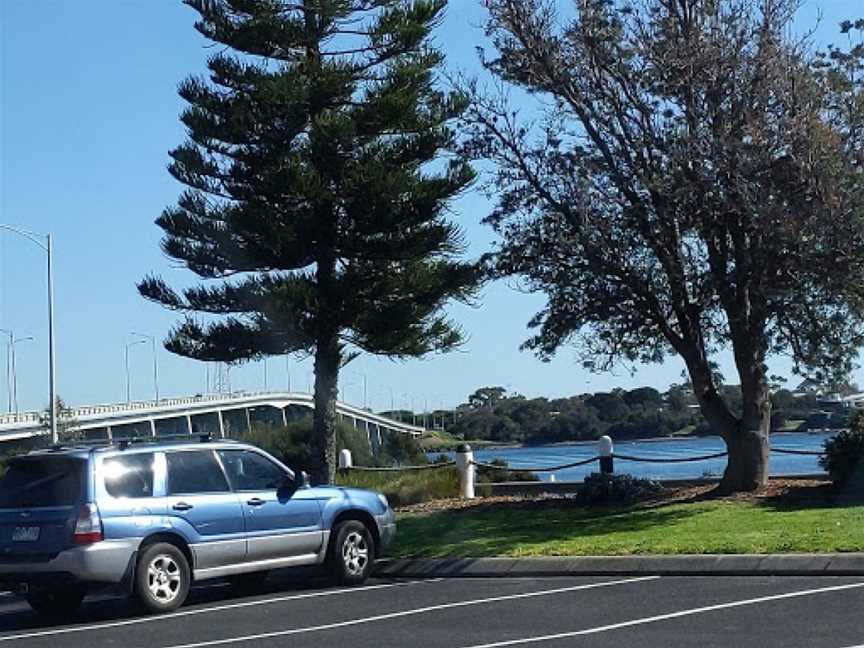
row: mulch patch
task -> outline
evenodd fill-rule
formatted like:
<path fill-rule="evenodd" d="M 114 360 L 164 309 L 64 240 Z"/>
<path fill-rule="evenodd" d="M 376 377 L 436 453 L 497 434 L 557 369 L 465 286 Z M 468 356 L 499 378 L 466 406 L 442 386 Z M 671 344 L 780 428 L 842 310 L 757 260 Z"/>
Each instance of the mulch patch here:
<path fill-rule="evenodd" d="M 779 478 L 770 480 L 768 486 L 758 492 L 718 495 L 714 484 L 671 487 L 638 502 L 631 503 L 634 508 L 650 508 L 672 504 L 703 501 L 720 501 L 764 503 L 775 507 L 816 506 L 829 506 L 836 503 L 836 495 L 829 480 L 815 479 L 787 479 Z M 536 496 L 502 496 L 480 497 L 473 500 L 451 499 L 439 499 L 397 508 L 398 512 L 425 515 L 443 511 L 455 511 L 470 512 L 484 510 L 536 510 L 540 508 L 586 508 L 577 495 L 544 494 Z M 607 507 L 593 507 L 599 510 Z"/>

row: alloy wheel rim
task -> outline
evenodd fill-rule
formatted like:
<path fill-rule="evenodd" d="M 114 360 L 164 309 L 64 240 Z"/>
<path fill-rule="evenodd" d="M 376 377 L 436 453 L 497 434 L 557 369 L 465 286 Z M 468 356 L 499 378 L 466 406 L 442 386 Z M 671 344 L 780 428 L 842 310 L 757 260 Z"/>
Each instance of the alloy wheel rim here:
<path fill-rule="evenodd" d="M 342 549 L 343 564 L 350 575 L 358 575 L 363 572 L 369 560 L 369 548 L 365 537 L 359 532 L 353 531 L 346 536 Z"/>
<path fill-rule="evenodd" d="M 162 603 L 169 603 L 175 600 L 179 594 L 181 586 L 181 572 L 178 564 L 170 555 L 160 554 L 152 559 L 147 570 L 147 582 L 149 590 L 154 599 Z"/>

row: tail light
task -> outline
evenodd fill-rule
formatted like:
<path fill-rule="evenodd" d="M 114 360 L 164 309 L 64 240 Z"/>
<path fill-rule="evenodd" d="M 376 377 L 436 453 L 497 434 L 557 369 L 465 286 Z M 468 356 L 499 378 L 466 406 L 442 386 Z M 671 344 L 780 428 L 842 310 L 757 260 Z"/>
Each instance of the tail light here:
<path fill-rule="evenodd" d="M 90 503 L 82 506 L 79 511 L 73 535 L 73 542 L 78 545 L 90 544 L 104 540 L 101 517 L 95 504 Z"/>

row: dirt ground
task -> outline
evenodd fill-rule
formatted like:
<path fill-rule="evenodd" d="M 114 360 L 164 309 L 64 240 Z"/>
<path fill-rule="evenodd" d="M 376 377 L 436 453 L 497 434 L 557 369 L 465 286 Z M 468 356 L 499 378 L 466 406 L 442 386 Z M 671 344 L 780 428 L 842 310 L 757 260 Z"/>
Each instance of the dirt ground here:
<path fill-rule="evenodd" d="M 636 507 L 649 507 L 704 500 L 769 502 L 775 505 L 795 505 L 799 504 L 824 505 L 834 502 L 837 496 L 829 480 L 813 479 L 779 479 L 772 479 L 765 488 L 757 492 L 720 496 L 715 494 L 716 485 L 710 484 L 666 488 L 663 492 L 631 504 Z M 559 507 L 566 506 L 584 506 L 576 495 L 562 495 L 544 494 L 537 496 L 502 496 L 480 497 L 473 500 L 451 499 L 439 499 L 397 508 L 400 513 L 426 514 L 448 510 L 467 510 L 492 507 L 515 508 L 545 506 Z"/>

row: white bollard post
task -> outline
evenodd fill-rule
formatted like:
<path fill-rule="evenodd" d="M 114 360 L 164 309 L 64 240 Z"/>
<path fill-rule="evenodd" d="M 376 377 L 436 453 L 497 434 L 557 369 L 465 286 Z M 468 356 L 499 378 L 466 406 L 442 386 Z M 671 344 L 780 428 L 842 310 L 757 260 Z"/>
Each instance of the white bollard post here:
<path fill-rule="evenodd" d="M 350 450 L 346 449 L 342 449 L 339 453 L 338 461 L 339 469 L 343 470 L 352 468 L 353 465 L 352 460 L 352 456 Z"/>
<path fill-rule="evenodd" d="M 600 472 L 604 474 L 613 474 L 614 470 L 613 455 L 613 443 L 611 437 L 604 435 L 598 439 L 598 454 L 600 458 Z"/>
<path fill-rule="evenodd" d="M 469 444 L 463 444 L 457 447 L 455 458 L 456 466 L 460 475 L 461 497 L 464 499 L 475 499 L 475 471 L 476 467 L 473 464 L 473 453 Z"/>
<path fill-rule="evenodd" d="M 556 481 L 556 475 L 553 473 L 552 472 L 549 476 L 549 482 L 551 483 L 555 483 Z"/>

